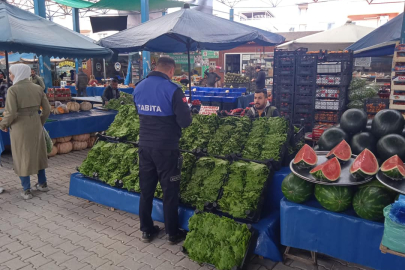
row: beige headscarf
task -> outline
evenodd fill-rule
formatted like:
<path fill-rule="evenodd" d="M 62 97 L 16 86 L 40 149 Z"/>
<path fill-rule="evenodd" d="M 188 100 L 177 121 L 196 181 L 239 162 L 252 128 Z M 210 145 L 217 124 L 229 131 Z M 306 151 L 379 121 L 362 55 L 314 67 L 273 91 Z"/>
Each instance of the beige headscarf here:
<path fill-rule="evenodd" d="M 16 65 L 12 65 L 10 68 L 11 73 L 15 76 L 13 82 L 13 84 L 15 84 L 20 81 L 29 78 L 31 74 L 31 69 L 28 65 L 24 64 L 14 64 Z"/>

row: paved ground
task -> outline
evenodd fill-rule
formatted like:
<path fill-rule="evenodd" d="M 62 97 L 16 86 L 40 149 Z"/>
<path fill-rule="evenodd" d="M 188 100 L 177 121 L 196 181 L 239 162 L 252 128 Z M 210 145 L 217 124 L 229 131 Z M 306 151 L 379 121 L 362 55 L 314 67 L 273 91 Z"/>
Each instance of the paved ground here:
<path fill-rule="evenodd" d="M 82 151 L 54 157 L 50 161 L 50 167 L 47 171 L 48 182 L 51 191 L 44 193 L 34 192 L 34 198 L 27 201 L 22 200 L 19 195 L 21 188 L 19 180 L 12 170 L 11 154 L 2 154 L 2 167 L 0 167 L 0 186 L 5 188 L 6 192 L 0 195 L 0 270 L 9 269 L 37 269 L 52 270 L 57 269 L 88 270 L 92 269 L 105 270 L 121 269 L 125 270 L 138 269 L 146 270 L 151 269 L 162 270 L 181 269 L 210 269 L 205 266 L 201 266 L 191 261 L 180 252 L 180 245 L 174 246 L 167 245 L 163 234 L 151 244 L 145 244 L 140 241 L 139 220 L 138 216 L 120 211 L 111 211 L 106 207 L 77 198 L 68 195 L 69 183 L 69 176 L 84 159 L 88 152 Z M 288 261 L 286 265 L 255 257 L 249 263 L 248 270 L 266 270 L 317 269 L 296 261 Z M 318 270 L 358 270 L 362 267 L 325 257 L 320 257 Z M 32 185 L 37 181 L 33 178 Z"/>

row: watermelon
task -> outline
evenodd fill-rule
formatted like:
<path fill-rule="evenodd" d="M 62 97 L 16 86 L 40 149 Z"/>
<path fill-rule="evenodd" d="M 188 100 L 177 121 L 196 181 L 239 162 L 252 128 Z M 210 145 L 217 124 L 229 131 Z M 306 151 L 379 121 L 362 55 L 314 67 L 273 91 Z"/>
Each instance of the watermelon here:
<path fill-rule="evenodd" d="M 385 207 L 393 202 L 393 198 L 385 189 L 377 187 L 369 186 L 370 187 L 361 188 L 355 195 L 353 199 L 353 207 L 357 215 L 364 219 L 376 221 L 381 219 L 384 217 L 383 210 Z"/>
<path fill-rule="evenodd" d="M 382 170 L 383 174 L 390 178 L 394 180 L 403 180 L 405 177 L 405 167 L 403 161 L 398 157 L 400 156 L 396 155 L 390 158 L 383 163 L 381 167 L 381 172 Z"/>
<path fill-rule="evenodd" d="M 309 200 L 311 197 L 313 193 L 314 188 L 314 184 L 304 180 L 298 177 L 292 173 L 291 173 L 285 177 L 283 181 L 281 186 L 282 192 L 286 198 L 290 201 L 297 203 L 302 203 Z"/>
<path fill-rule="evenodd" d="M 329 186 L 316 184 L 315 189 L 315 196 L 319 203 L 326 209 L 330 211 L 337 212 L 341 212 L 347 210 L 351 206 L 353 197 L 353 192 L 352 188 L 348 187 L 336 186 Z"/>
<path fill-rule="evenodd" d="M 333 149 L 336 146 L 343 140 L 349 141 L 348 140 L 348 136 L 346 132 L 341 129 L 336 127 L 332 127 L 323 132 L 323 133 L 318 141 L 319 149 L 322 151 L 329 151 Z"/>
<path fill-rule="evenodd" d="M 330 159 L 327 161 L 319 165 L 310 171 L 310 175 L 311 173 L 313 175 L 315 179 L 322 181 L 329 181 L 333 182 L 339 179 L 339 178 L 341 174 L 341 167 L 339 161 L 335 156 L 334 158 Z"/>
<path fill-rule="evenodd" d="M 299 151 L 296 155 L 292 163 L 296 165 L 300 168 L 310 168 L 316 165 L 318 158 L 314 150 L 307 144 L 305 144 Z"/>
<path fill-rule="evenodd" d="M 351 159 L 351 155 L 352 155 L 351 149 L 348 143 L 344 140 L 341 142 L 326 155 L 327 158 L 331 158 L 335 157 L 341 162 L 345 162 Z"/>
<path fill-rule="evenodd" d="M 370 150 L 371 152 L 376 153 L 376 147 L 377 141 L 375 137 L 369 132 L 363 132 L 357 134 L 353 136 L 350 144 L 352 152 L 354 155 L 358 155 L 366 148 Z"/>
<path fill-rule="evenodd" d="M 346 133 L 351 134 L 355 134 L 362 131 L 366 129 L 367 123 L 367 113 L 362 110 L 353 108 L 353 109 L 346 110 L 342 115 L 340 121 L 340 128 L 344 130 Z"/>
<path fill-rule="evenodd" d="M 399 111 L 388 109 L 382 110 L 377 113 L 374 118 L 372 124 L 371 131 L 373 135 L 377 138 L 381 138 L 389 134 L 401 134 L 404 128 L 405 121 L 402 115 Z"/>
<path fill-rule="evenodd" d="M 377 146 L 377 151 L 378 155 L 382 160 L 386 160 L 395 155 L 397 155 L 403 160 L 405 160 L 405 138 L 400 135 L 396 134 L 390 134 L 383 137 L 378 141 Z"/>
<path fill-rule="evenodd" d="M 375 178 L 373 180 L 364 184 L 358 186 L 359 188 L 360 189 L 368 187 L 376 187 L 384 189 L 387 193 L 388 192 L 391 197 L 394 198 L 396 197 L 398 193 L 395 191 L 382 184 L 382 183 Z"/>
<path fill-rule="evenodd" d="M 379 167 L 378 162 L 376 158 L 372 152 L 367 149 L 363 151 L 357 156 L 350 169 L 350 173 L 357 179 L 360 179 L 375 175 L 378 171 Z"/>

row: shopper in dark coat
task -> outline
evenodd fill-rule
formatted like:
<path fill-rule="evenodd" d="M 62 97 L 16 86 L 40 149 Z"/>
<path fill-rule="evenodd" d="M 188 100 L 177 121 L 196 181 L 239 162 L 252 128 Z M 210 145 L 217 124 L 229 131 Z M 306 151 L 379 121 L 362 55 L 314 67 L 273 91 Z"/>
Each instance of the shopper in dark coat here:
<path fill-rule="evenodd" d="M 256 82 L 256 90 L 260 90 L 265 89 L 265 85 L 266 75 L 264 71 L 262 71 L 260 66 L 257 66 L 256 69 L 256 74 L 254 79 L 252 79 L 252 82 Z"/>

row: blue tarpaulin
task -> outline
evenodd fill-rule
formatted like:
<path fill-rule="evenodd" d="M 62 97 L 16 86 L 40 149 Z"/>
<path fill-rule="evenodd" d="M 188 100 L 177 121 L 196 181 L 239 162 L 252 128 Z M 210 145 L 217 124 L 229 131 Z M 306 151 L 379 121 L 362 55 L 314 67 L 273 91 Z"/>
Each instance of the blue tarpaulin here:
<path fill-rule="evenodd" d="M 23 10 L 4 1 L 0 1 L 0 51 L 24 52 L 33 53 L 40 55 L 52 57 L 52 56 L 78 58 L 95 57 L 106 58 L 111 56 L 112 52 L 108 49 L 98 46 L 90 39 L 82 35 L 27 11 Z"/>
<path fill-rule="evenodd" d="M 289 168 L 283 168 L 275 173 L 269 185 L 267 191 L 266 198 L 262 212 L 262 219 L 257 223 L 252 225 L 258 232 L 258 238 L 255 250 L 255 254 L 268 258 L 274 261 L 281 261 L 282 257 L 280 251 L 280 213 L 279 209 L 280 205 L 280 201 L 283 196 L 281 192 L 281 184 L 285 176 L 290 173 Z M 139 202 L 140 194 L 112 187 L 101 182 L 89 179 L 79 173 L 75 173 L 71 175 L 69 195 L 79 197 L 94 202 L 138 215 L 139 213 Z M 194 210 L 181 205 L 179 208 L 179 224 L 181 228 L 188 230 L 188 220 L 194 214 Z M 159 199 L 154 199 L 153 204 L 152 218 L 156 221 L 164 222 L 163 207 L 163 202 Z"/>
<path fill-rule="evenodd" d="M 355 54 L 354 57 L 370 57 L 390 55 L 394 54 L 395 43 L 400 39 L 403 19 L 403 13 L 396 17 L 370 33 L 359 40 L 357 42 L 346 48 L 348 50 L 353 50 Z"/>
<path fill-rule="evenodd" d="M 66 114 L 52 115 L 48 118 L 51 120 L 57 120 L 52 122 L 47 122 L 45 125 L 46 130 L 48 131 L 51 138 L 55 138 L 81 134 L 97 132 L 107 130 L 110 125 L 114 120 L 117 113 L 118 112 L 113 110 L 107 111 L 94 109 L 89 111 L 85 111 Z M 1 132 L 0 140 L 6 145 L 10 145 L 10 140 L 9 133 Z"/>
<path fill-rule="evenodd" d="M 405 258 L 388 254 L 383 254 L 379 249 L 383 234 L 384 228 L 384 223 L 370 221 L 357 217 L 353 209 L 340 213 L 336 213 L 325 210 L 315 199 L 305 204 L 298 204 L 287 201 L 284 197 L 280 204 L 281 226 L 281 244 L 292 247 L 317 252 L 350 262 L 366 266 L 378 270 L 403 270 L 405 266 Z"/>
<path fill-rule="evenodd" d="M 284 42 L 285 38 L 280 35 L 208 14 L 192 9 L 186 9 L 181 10 L 147 22 L 135 27 L 125 30 L 113 35 L 100 40 L 99 44 L 105 47 L 110 48 L 119 52 L 134 52 L 142 50 L 158 52 L 181 52 L 194 51 L 198 49 L 215 50 L 225 50 L 233 48 L 249 42 L 254 42 L 259 45 L 264 46 L 273 46 Z"/>

